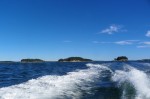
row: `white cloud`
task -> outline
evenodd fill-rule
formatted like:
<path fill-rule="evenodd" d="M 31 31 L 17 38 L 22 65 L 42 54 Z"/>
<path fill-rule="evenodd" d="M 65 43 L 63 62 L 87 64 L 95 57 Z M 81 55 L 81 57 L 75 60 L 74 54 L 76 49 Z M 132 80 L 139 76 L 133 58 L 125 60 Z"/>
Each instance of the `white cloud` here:
<path fill-rule="evenodd" d="M 140 45 L 142 46 L 137 46 L 137 48 L 150 48 L 150 46 L 148 45 Z"/>
<path fill-rule="evenodd" d="M 105 42 L 93 41 L 93 43 L 98 44 L 105 44 L 108 43 L 106 44 L 110 43 L 114 43 L 112 42 Z"/>
<path fill-rule="evenodd" d="M 130 45 L 134 44 L 140 40 L 123 40 L 125 41 L 120 41 L 114 42 L 115 44 L 124 45 Z"/>
<path fill-rule="evenodd" d="M 150 41 L 144 41 L 146 42 L 142 42 L 138 43 L 142 45 L 137 46 L 137 48 L 150 48 Z"/>
<path fill-rule="evenodd" d="M 115 44 L 124 45 L 129 45 L 133 44 L 133 42 L 125 41 L 119 41 L 114 43 L 117 43 Z"/>
<path fill-rule="evenodd" d="M 124 45 L 134 45 L 138 48 L 150 48 L 150 41 L 145 41 L 141 42 L 140 40 L 123 40 L 121 41 L 109 42 L 105 42 L 93 41 L 93 43 L 98 44 L 111 44 Z"/>
<path fill-rule="evenodd" d="M 93 43 L 102 44 L 113 44 L 124 45 L 128 45 L 135 44 L 139 42 L 139 40 L 125 40 L 121 41 L 111 42 L 105 42 L 93 41 Z"/>
<path fill-rule="evenodd" d="M 150 45 L 150 41 L 145 41 L 147 42 L 140 42 L 140 44 Z"/>
<path fill-rule="evenodd" d="M 123 29 L 122 31 L 122 26 L 118 25 L 112 25 L 107 28 L 101 31 L 100 33 L 104 33 L 111 34 L 124 31 Z"/>
<path fill-rule="evenodd" d="M 149 37 L 150 37 L 150 29 L 148 32 L 147 30 L 146 36 Z"/>

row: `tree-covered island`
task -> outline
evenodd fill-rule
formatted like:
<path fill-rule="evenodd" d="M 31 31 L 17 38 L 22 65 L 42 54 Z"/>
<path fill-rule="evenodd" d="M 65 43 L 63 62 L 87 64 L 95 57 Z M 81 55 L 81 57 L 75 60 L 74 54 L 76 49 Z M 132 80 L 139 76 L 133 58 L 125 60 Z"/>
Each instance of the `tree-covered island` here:
<path fill-rule="evenodd" d="M 116 61 L 128 61 L 128 58 L 125 56 L 120 56 L 114 59 Z"/>
<path fill-rule="evenodd" d="M 88 59 L 80 57 L 68 57 L 70 58 L 60 59 L 59 58 L 58 62 L 88 62 L 93 60 L 89 59 Z"/>
<path fill-rule="evenodd" d="M 21 62 L 26 63 L 35 63 L 44 62 L 44 60 L 38 59 L 22 59 Z"/>

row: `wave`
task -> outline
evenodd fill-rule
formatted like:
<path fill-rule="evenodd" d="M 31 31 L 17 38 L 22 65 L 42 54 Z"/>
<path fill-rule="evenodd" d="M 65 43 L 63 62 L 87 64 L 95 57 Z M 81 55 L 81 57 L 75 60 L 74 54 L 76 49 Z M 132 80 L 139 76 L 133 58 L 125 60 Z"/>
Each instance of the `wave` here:
<path fill-rule="evenodd" d="M 0 88 L 0 99 L 82 99 L 86 97 L 86 99 L 93 99 L 94 94 L 91 92 L 96 92 L 95 96 L 95 98 L 97 94 L 99 97 L 103 97 L 104 94 L 102 94 L 103 92 L 107 93 L 108 92 L 112 93 L 117 94 L 119 98 L 112 98 L 115 99 L 120 99 L 120 97 L 123 99 L 150 99 L 150 79 L 147 73 L 141 70 L 136 69 L 134 66 L 128 65 L 124 63 L 123 64 L 119 63 L 119 65 L 124 65 L 122 71 L 119 67 L 119 70 L 115 70 L 114 68 L 110 69 L 110 68 L 114 66 L 111 65 L 116 65 L 118 69 L 119 66 L 115 64 L 111 63 L 113 64 L 87 64 L 85 65 L 89 68 L 85 69 L 82 69 L 76 70 L 72 72 L 69 72 L 65 75 L 60 76 L 56 75 L 49 75 L 37 78 L 38 79 L 33 79 L 21 84 L 15 85 L 8 87 Z M 110 82 L 114 84 L 110 86 L 107 86 L 107 83 L 110 84 Z M 120 93 L 121 91 L 121 97 L 120 95 L 119 97 Z M 105 96 L 109 95 L 111 94 L 105 94 L 107 95 Z M 88 96 L 83 96 L 85 95 L 90 95 Z M 108 76 L 110 76 L 110 80 L 109 78 Z M 105 98 L 101 98 L 99 99 L 103 99 Z M 91 96 L 90 98 L 88 97 Z"/>
<path fill-rule="evenodd" d="M 147 74 L 144 72 L 132 67 L 133 66 L 126 66 L 128 65 L 124 66 L 125 68 L 124 72 L 123 70 L 117 70 L 115 71 L 113 77 L 112 75 L 112 80 L 116 82 L 118 82 L 118 87 L 122 87 L 123 88 L 122 99 L 129 99 L 127 98 L 132 99 L 150 99 L 150 80 Z"/>
<path fill-rule="evenodd" d="M 0 89 L 0 99 L 59 99 L 79 99 L 83 96 L 82 95 L 83 92 L 88 93 L 88 89 L 89 90 L 93 87 L 95 82 L 100 78 L 101 74 L 101 72 L 107 70 L 112 71 L 107 67 L 102 65 L 96 64 L 87 64 L 88 69 L 79 70 L 75 70 L 77 71 L 67 73 L 67 75 L 59 76 L 53 75 L 49 75 L 45 76 L 35 79 L 29 80 L 29 81 L 18 85 L 14 85 L 9 87 L 5 87 Z"/>

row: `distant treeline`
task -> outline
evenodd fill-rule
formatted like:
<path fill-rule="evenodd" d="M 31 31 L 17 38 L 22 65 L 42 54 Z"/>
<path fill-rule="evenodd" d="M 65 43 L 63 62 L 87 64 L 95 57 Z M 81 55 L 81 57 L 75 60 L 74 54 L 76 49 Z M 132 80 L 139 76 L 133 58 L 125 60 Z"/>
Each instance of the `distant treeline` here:
<path fill-rule="evenodd" d="M 60 59 L 57 61 L 62 62 L 80 62 L 93 61 L 91 59 L 87 59 L 80 57 L 68 57 L 70 58 Z"/>
<path fill-rule="evenodd" d="M 43 60 L 39 59 L 22 59 L 21 62 L 45 62 Z"/>
<path fill-rule="evenodd" d="M 59 59 L 58 62 L 89 62 L 93 61 L 93 60 L 80 57 L 67 57 L 69 58 Z M 41 59 L 35 59 L 28 58 L 24 59 L 20 59 L 22 60 L 19 62 L 27 63 L 32 63 L 35 62 L 33 63 L 44 62 L 51 62 L 49 61 L 45 61 Z M 118 56 L 118 57 L 113 60 L 115 61 L 128 61 L 128 58 L 125 56 Z M 150 59 L 143 59 L 139 60 L 135 60 L 133 61 L 146 62 L 150 62 Z M 13 61 L 0 61 L 0 63 L 11 63 L 15 61 Z"/>

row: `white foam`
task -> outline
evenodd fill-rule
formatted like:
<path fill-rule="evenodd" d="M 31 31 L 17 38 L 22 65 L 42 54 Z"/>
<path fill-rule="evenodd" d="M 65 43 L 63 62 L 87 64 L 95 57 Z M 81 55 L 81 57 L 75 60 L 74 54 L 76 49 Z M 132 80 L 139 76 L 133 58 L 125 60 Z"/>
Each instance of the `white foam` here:
<path fill-rule="evenodd" d="M 134 98 L 139 99 L 150 99 L 150 80 L 148 76 L 142 71 L 138 70 L 134 68 L 128 68 L 130 69 L 129 71 L 125 71 L 117 70 L 112 78 L 113 81 L 115 81 L 119 82 L 119 85 L 126 81 L 132 84 L 136 91 L 136 97 Z"/>
<path fill-rule="evenodd" d="M 92 83 L 97 79 L 99 78 L 102 71 L 104 70 L 108 70 L 110 69 L 106 67 L 101 65 L 88 64 L 86 65 L 90 68 L 71 72 L 70 72 L 66 75 L 62 76 L 50 75 L 45 76 L 35 79 L 29 80 L 29 81 L 18 85 L 14 85 L 9 87 L 1 88 L 0 91 L 0 99 L 59 99 L 63 99 L 67 98 L 76 99 L 80 98 L 81 94 L 81 91 L 85 90 L 85 91 L 90 89 L 92 87 L 91 84 Z"/>

